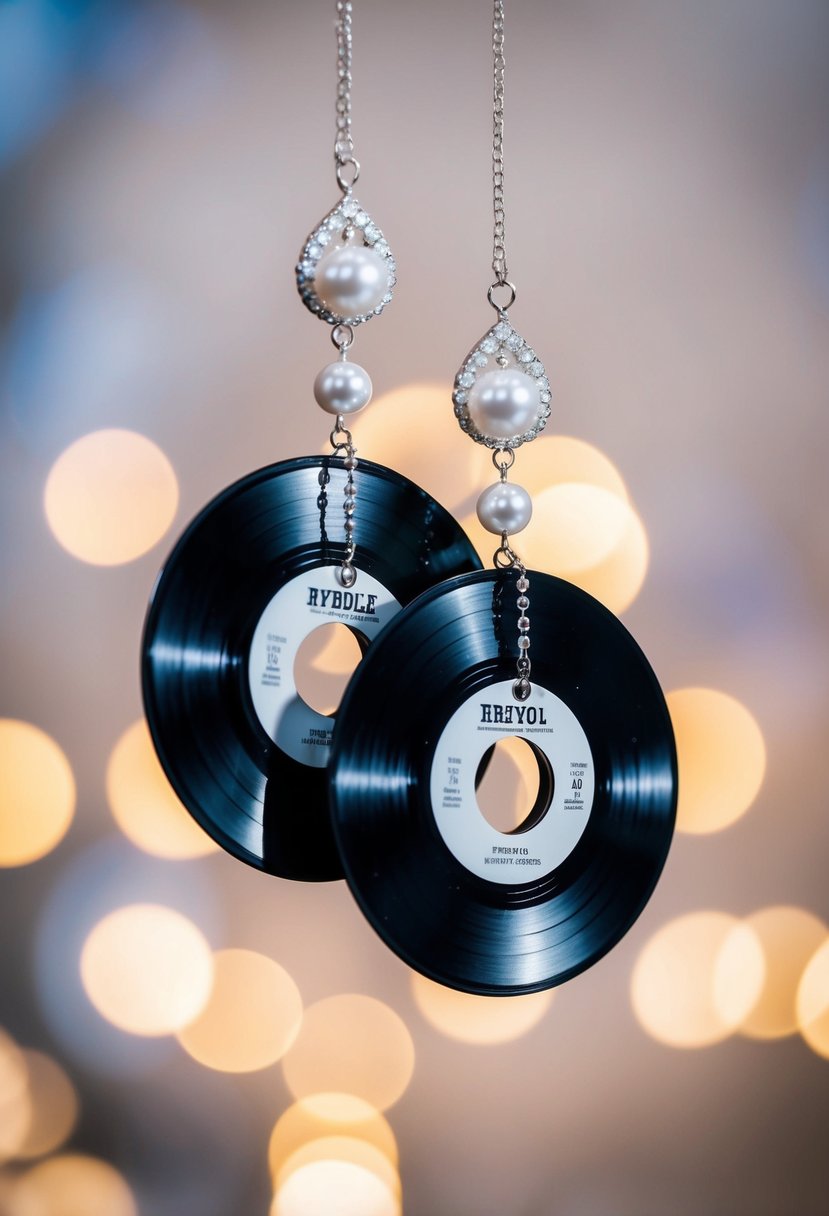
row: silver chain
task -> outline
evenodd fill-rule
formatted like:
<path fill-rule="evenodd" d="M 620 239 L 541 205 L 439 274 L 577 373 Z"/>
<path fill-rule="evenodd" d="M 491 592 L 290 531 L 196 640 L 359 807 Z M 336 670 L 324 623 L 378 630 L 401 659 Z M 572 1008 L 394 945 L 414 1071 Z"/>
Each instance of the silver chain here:
<path fill-rule="evenodd" d="M 508 280 L 505 241 L 504 178 L 503 138 L 504 130 L 504 75 L 505 69 L 504 46 L 504 0 L 494 0 L 493 29 L 493 146 L 492 151 L 494 227 L 492 268 L 495 275 L 497 287 L 506 284 Z"/>
<path fill-rule="evenodd" d="M 336 107 L 336 132 L 334 152 L 336 178 L 341 189 L 346 192 L 353 186 L 359 176 L 360 166 L 354 155 L 354 151 L 351 122 L 352 48 L 352 0 L 337 0 L 336 8 L 337 60 L 338 79 Z"/>
<path fill-rule="evenodd" d="M 347 588 L 353 586 L 357 578 L 357 571 L 353 563 L 356 550 L 354 517 L 356 488 L 353 471 L 359 466 L 351 433 L 344 424 L 344 415 L 337 415 L 335 426 L 330 433 L 330 442 L 334 455 L 342 456 L 346 474 L 343 505 L 344 515 L 345 545 L 346 551 L 341 566 L 339 576 L 342 585 Z"/>

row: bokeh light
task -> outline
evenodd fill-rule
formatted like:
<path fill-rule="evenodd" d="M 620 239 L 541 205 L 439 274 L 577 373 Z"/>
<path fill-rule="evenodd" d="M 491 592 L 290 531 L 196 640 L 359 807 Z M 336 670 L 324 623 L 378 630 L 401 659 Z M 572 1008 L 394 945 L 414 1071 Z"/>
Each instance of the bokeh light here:
<path fill-rule="evenodd" d="M 311 1213 L 324 1213 L 328 1216 L 400 1216 L 401 1210 L 400 1200 L 386 1180 L 361 1161 L 331 1158 L 311 1161 L 294 1169 L 275 1195 L 270 1216 L 307 1216 Z"/>
<path fill-rule="evenodd" d="M 284 1058 L 284 1075 L 289 1088 L 297 1099 L 329 1090 L 354 1094 L 382 1111 L 390 1106 L 402 1095 L 409 1083 L 414 1069 L 415 1055 L 411 1035 L 401 1018 L 382 1001 L 360 994 L 341 994 L 318 1001 L 306 1009 L 301 1029 L 296 1041 Z"/>
<path fill-rule="evenodd" d="M 513 1041 L 528 1033 L 542 1020 L 552 1004 L 553 992 L 547 991 L 512 997 L 508 1000 L 502 998 L 479 996 L 449 989 L 413 971 L 411 978 L 412 991 L 416 1004 L 427 1021 L 441 1033 L 452 1039 L 471 1044 L 490 1045 Z"/>
<path fill-rule="evenodd" d="M 571 571 L 566 576 L 568 580 L 595 598 L 616 615 L 622 614 L 634 602 L 642 588 L 648 571 L 650 552 L 648 539 L 643 522 L 634 509 L 629 506 L 626 513 L 626 521 L 618 543 L 603 561 L 592 567 L 578 571 Z"/>
<path fill-rule="evenodd" d="M 149 854 L 169 859 L 184 859 L 201 857 L 218 850 L 218 846 L 189 814 L 173 790 L 157 758 L 146 723 L 142 718 L 126 730 L 115 745 L 108 764 L 106 778 L 107 798 L 114 817 L 120 828 L 131 842 Z"/>
<path fill-rule="evenodd" d="M 27 1067 L 24 1055 L 11 1037 L 0 1029 L 0 1163 L 17 1156 L 27 1137 L 31 1123 L 31 1102 Z"/>
<path fill-rule="evenodd" d="M 734 938 L 730 936 L 740 923 L 735 917 L 717 911 L 699 911 L 671 921 L 656 933 L 641 951 L 634 968 L 631 984 L 631 1000 L 637 1020 L 648 1034 L 661 1043 L 678 1048 L 700 1048 L 723 1040 L 734 1031 L 755 1004 L 763 983 L 763 959 L 760 949 L 752 950 L 749 937 Z M 728 964 L 740 964 L 734 971 L 728 972 Z"/>
<path fill-rule="evenodd" d="M 302 1001 L 298 988 L 286 970 L 273 960 L 261 954 L 246 949 L 228 949 L 215 952 L 213 985 L 209 1000 L 199 1015 L 178 1033 L 179 1042 L 195 1060 L 213 1069 L 230 1072 L 247 1072 L 265 1068 L 279 1060 L 295 1039 L 302 1021 Z"/>
<path fill-rule="evenodd" d="M 155 1036 L 175 1033 L 199 1015 L 209 999 L 213 980 L 213 958 L 205 938 L 192 922 L 176 910 L 156 905 L 136 904 L 120 908 L 103 918 L 89 934 L 81 954 L 81 977 L 89 999 L 101 1015 L 118 1028 L 140 1036 Z"/>
<path fill-rule="evenodd" d="M 227 934 L 224 903 L 217 888 L 214 866 L 191 866 L 183 883 L 180 866 L 165 864 L 133 847 L 120 833 L 112 832 L 70 856 L 38 910 L 34 962 L 38 1009 L 61 1052 L 61 1059 L 71 1060 L 95 1074 L 135 1081 L 136 1076 L 180 1059 L 180 1047 L 173 1038 L 130 1036 L 101 1018 L 85 991 L 79 963 L 85 943 L 96 924 L 115 910 L 131 904 L 154 904 L 175 909 L 199 926 L 209 941 L 223 941 Z"/>
<path fill-rule="evenodd" d="M 622 525 L 615 543 L 606 556 L 595 565 L 577 569 L 566 569 L 553 562 L 557 543 L 555 531 L 550 531 L 551 523 L 537 510 L 526 531 L 513 538 L 514 546 L 527 565 L 542 572 L 563 578 L 590 594 L 616 615 L 621 614 L 633 603 L 643 586 L 649 563 L 649 546 L 643 523 L 631 505 L 603 490 L 597 492 L 605 496 L 604 501 L 613 503 L 611 519 L 622 519 Z M 463 525 L 485 565 L 490 564 L 499 539 L 483 529 L 474 512 L 463 519 Z"/>
<path fill-rule="evenodd" d="M 761 942 L 750 924 L 739 920 L 727 933 L 718 951 L 714 965 L 712 997 L 714 1007 L 724 1026 L 736 1029 L 755 1006 L 760 997 L 766 976 L 766 961 Z"/>
<path fill-rule="evenodd" d="M 642 588 L 649 564 L 649 545 L 643 523 L 630 502 L 625 483 L 612 461 L 592 444 L 568 436 L 546 435 L 521 449 L 512 480 L 528 489 L 533 499 L 533 517 L 527 529 L 514 540 L 523 559 L 530 567 L 565 579 L 589 593 L 618 615 L 630 606 Z M 471 509 L 462 522 L 485 564 L 489 563 L 498 540 L 484 530 Z M 479 491 L 489 480 L 478 482 Z"/>
<path fill-rule="evenodd" d="M 666 699 L 676 739 L 679 779 L 679 788 L 676 826 L 679 831 L 691 834 L 704 834 L 719 831 L 737 821 L 752 805 L 762 785 L 766 763 L 765 745 L 759 726 L 748 710 L 733 697 L 710 688 L 685 688 L 667 693 Z"/>
<path fill-rule="evenodd" d="M 476 788 L 476 799 L 480 810 L 487 822 L 500 832 L 509 833 L 521 825 L 533 809 L 539 790 L 540 780 L 538 762 L 528 743 L 517 736 L 508 736 L 497 741 L 493 747 L 489 761 Z"/>
<path fill-rule="evenodd" d="M 804 969 L 796 994 L 796 1010 L 799 1030 L 806 1042 L 817 1054 L 829 1060 L 829 938 L 814 953 Z"/>
<path fill-rule="evenodd" d="M 374 1106 L 353 1094 L 331 1092 L 310 1095 L 291 1105 L 278 1120 L 271 1134 L 268 1153 L 271 1175 L 275 1180 L 286 1161 L 299 1149 L 309 1142 L 334 1136 L 363 1140 L 371 1144 L 388 1158 L 396 1168 L 399 1156 L 395 1135 L 387 1119 Z"/>
<path fill-rule="evenodd" d="M 78 1154 L 68 1154 L 49 1159 L 35 1166 L 20 1177 L 13 1187 L 10 1195 L 8 1216 L 138 1216 L 138 1208 L 129 1186 L 119 1172 L 107 1163 L 96 1158 Z"/>
<path fill-rule="evenodd" d="M 799 907 L 783 905 L 764 908 L 746 918 L 746 923 L 756 935 L 761 945 L 765 961 L 765 979 L 758 998 L 740 1025 L 741 1033 L 753 1038 L 770 1039 L 785 1037 L 797 1031 L 799 1022 L 797 1005 L 798 989 L 805 968 L 817 949 L 826 941 L 829 930 L 820 918 Z"/>
<path fill-rule="evenodd" d="M 61 1066 L 49 1056 L 39 1051 L 27 1050 L 23 1053 L 28 1076 L 28 1084 L 31 1106 L 31 1115 L 25 1137 L 15 1155 L 20 1158 L 35 1158 L 51 1152 L 62 1146 L 72 1133 L 78 1116 L 78 1098 L 73 1084 Z"/>
<path fill-rule="evenodd" d="M 456 510 L 465 499 L 481 490 L 487 482 L 481 479 L 493 471 L 485 452 L 459 432 L 453 413 L 451 385 L 426 382 L 404 385 L 375 398 L 360 420 L 360 456 L 394 468 L 425 490 L 449 510 Z M 454 439 L 451 460 L 435 459 L 436 447 L 446 449 Z"/>
<path fill-rule="evenodd" d="M 28 722 L 4 718 L 0 722 L 0 771 L 4 775 L 0 797 L 0 866 L 6 867 L 24 865 L 40 859 L 56 847 L 67 831 L 74 815 L 76 792 L 72 770 L 64 753 L 49 735 Z"/>
<path fill-rule="evenodd" d="M 321 1137 L 305 1143 L 285 1160 L 276 1174 L 275 1185 L 277 1190 L 281 1189 L 293 1173 L 313 1163 L 327 1161 L 343 1161 L 358 1165 L 382 1180 L 393 1194 L 400 1195 L 400 1182 L 396 1167 L 385 1153 L 364 1138 L 341 1135 Z"/>
<path fill-rule="evenodd" d="M 294 678 L 297 691 L 304 702 L 321 714 L 330 715 L 336 712 L 347 684 L 362 656 L 360 645 L 353 631 L 339 622 L 332 622 L 313 630 L 299 646 L 294 663 Z"/>
<path fill-rule="evenodd" d="M 565 483 L 551 486 L 534 496 L 532 520 L 527 530 L 523 548 L 526 561 L 535 568 L 567 578 L 596 566 L 605 561 L 620 543 L 627 525 L 631 509 L 627 502 L 614 493 L 601 487 L 580 483 Z"/>
<path fill-rule="evenodd" d="M 72 555 L 91 564 L 108 566 L 133 561 L 156 545 L 171 525 L 178 506 L 178 483 L 172 466 L 163 452 L 151 440 L 140 434 L 122 429 L 107 429 L 89 433 L 67 447 L 52 466 L 45 486 L 44 503 L 48 523 L 57 540 Z"/>

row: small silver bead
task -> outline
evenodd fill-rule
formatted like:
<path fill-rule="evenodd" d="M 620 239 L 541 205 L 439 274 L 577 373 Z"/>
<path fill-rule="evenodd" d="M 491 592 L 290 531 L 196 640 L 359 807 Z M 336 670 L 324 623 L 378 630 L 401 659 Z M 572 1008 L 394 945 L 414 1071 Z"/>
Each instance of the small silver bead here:
<path fill-rule="evenodd" d="M 358 466 L 358 459 L 354 456 L 347 456 L 344 461 L 344 467 L 350 471 L 356 469 Z"/>
<path fill-rule="evenodd" d="M 519 630 L 524 631 L 528 631 L 530 627 L 530 622 L 529 618 L 525 616 L 521 616 L 518 621 L 518 626 Z"/>
<path fill-rule="evenodd" d="M 517 580 L 516 585 L 517 589 L 521 592 L 526 592 L 529 588 L 529 581 L 526 577 L 522 576 Z"/>
<path fill-rule="evenodd" d="M 354 531 L 355 525 L 354 520 L 350 518 L 346 518 L 344 522 L 344 527 L 346 532 L 350 533 Z"/>
<path fill-rule="evenodd" d="M 517 599 L 516 604 L 519 609 L 523 612 L 530 606 L 530 601 L 528 597 L 522 595 Z"/>
<path fill-rule="evenodd" d="M 523 635 L 518 638 L 518 645 L 519 649 L 523 650 L 527 650 L 530 646 L 530 641 L 529 636 Z"/>

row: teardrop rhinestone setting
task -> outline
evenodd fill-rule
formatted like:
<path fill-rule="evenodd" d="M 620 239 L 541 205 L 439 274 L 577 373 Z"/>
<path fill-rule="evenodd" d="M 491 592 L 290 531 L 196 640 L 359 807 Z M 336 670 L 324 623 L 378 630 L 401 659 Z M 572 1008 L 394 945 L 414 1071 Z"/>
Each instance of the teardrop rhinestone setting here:
<path fill-rule="evenodd" d="M 382 232 L 349 190 L 308 237 L 305 242 L 296 267 L 297 286 L 302 299 L 308 309 L 330 324 L 356 325 L 379 315 L 391 300 L 396 279 L 396 266 L 394 258 Z M 321 260 L 335 254 L 338 249 L 368 249 L 375 255 L 388 278 L 387 288 L 383 291 L 376 305 L 363 311 L 337 312 L 319 296 L 315 280 Z"/>
<path fill-rule="evenodd" d="M 503 317 L 482 338 L 469 354 L 455 377 L 453 396 L 454 411 L 462 430 L 476 441 L 494 449 L 512 449 L 535 438 L 544 428 L 550 415 L 551 390 L 544 366 L 534 351 Z M 517 433 L 492 434 L 481 429 L 474 417 L 474 399 L 476 388 L 480 390 L 483 379 L 498 371 L 523 373 L 527 380 L 527 387 L 538 394 L 538 404 L 526 426 Z M 471 399 L 473 409 L 470 413 Z"/>

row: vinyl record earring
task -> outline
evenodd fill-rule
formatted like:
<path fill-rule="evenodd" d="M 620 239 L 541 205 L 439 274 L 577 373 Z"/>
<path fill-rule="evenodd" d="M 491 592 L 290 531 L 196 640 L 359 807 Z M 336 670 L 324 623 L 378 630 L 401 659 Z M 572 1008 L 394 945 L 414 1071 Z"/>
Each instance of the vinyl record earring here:
<path fill-rule="evenodd" d="M 342 702 L 332 757 L 331 798 L 335 833 L 349 886 L 376 931 L 409 965 L 443 984 L 478 994 L 523 994 L 560 983 L 594 963 L 621 938 L 644 907 L 660 874 L 671 841 L 676 805 L 676 759 L 672 731 L 662 692 L 645 657 L 627 630 L 600 602 L 558 578 L 525 569 L 512 540 L 528 523 L 533 509 L 529 493 L 509 479 L 518 448 L 536 438 L 550 417 L 551 387 L 540 357 L 507 318 L 517 292 L 508 276 L 505 243 L 503 139 L 504 95 L 504 2 L 495 0 L 493 23 L 493 133 L 494 275 L 487 297 L 498 318 L 471 350 L 455 378 L 453 401 L 458 424 L 472 439 L 490 449 L 498 477 L 477 500 L 478 518 L 498 540 L 492 571 L 458 576 L 428 591 L 394 619 L 356 673 Z M 522 822 L 508 832 L 492 826 L 478 805 L 477 782 L 494 744 L 511 736 L 527 743 L 538 770 L 538 795 Z"/>
<path fill-rule="evenodd" d="M 351 122 L 352 4 L 347 0 L 336 4 L 337 72 L 335 172 L 341 198 L 303 243 L 295 276 L 302 301 L 329 326 L 338 356 L 317 374 L 312 393 L 330 423 L 331 454 L 287 460 L 261 469 L 224 490 L 190 523 L 162 570 L 149 607 L 143 641 L 143 689 L 146 714 L 159 759 L 182 802 L 211 836 L 239 859 L 279 876 L 315 881 L 342 877 L 327 808 L 327 772 L 334 718 L 309 706 L 298 691 L 293 667 L 303 640 L 323 625 L 339 622 L 355 635 L 363 651 L 400 608 L 438 580 L 481 567 L 473 547 L 455 520 L 421 488 L 395 472 L 357 457 L 350 419 L 368 404 L 372 389 L 368 373 L 349 358 L 356 328 L 380 314 L 391 301 L 397 266 L 383 234 L 353 194 L 360 167 L 354 155 Z"/>

